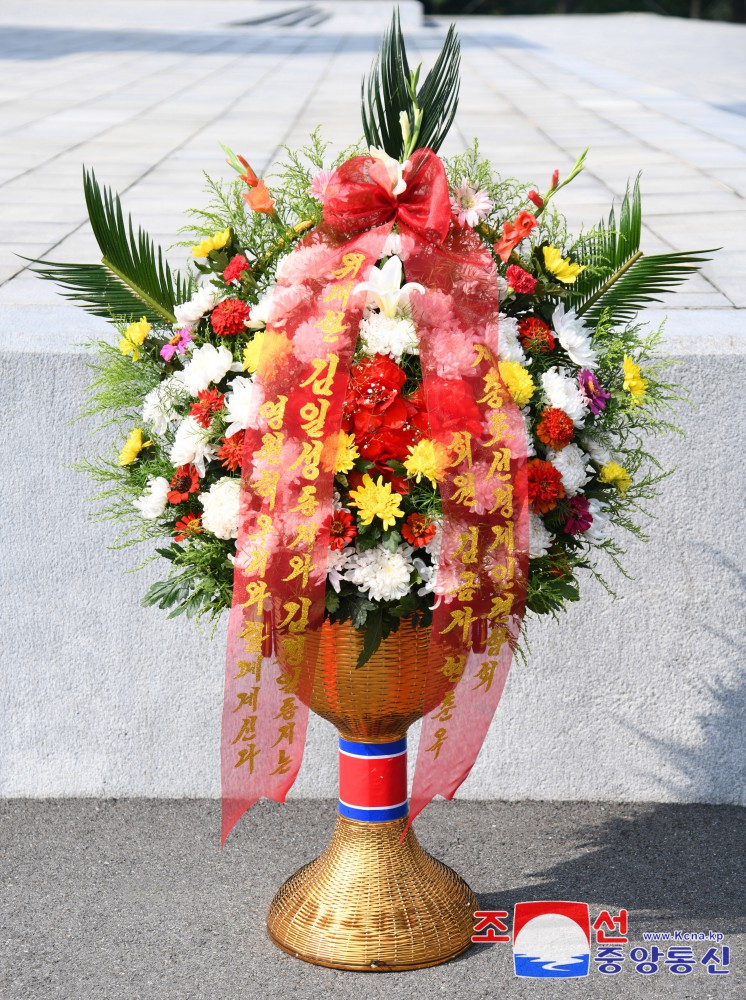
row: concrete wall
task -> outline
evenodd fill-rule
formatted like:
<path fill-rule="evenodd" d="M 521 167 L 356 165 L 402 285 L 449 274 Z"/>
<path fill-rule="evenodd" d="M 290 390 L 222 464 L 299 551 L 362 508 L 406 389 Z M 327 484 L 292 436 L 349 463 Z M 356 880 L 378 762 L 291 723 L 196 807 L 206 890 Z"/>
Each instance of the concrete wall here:
<path fill-rule="evenodd" d="M 653 800 L 745 803 L 743 719 L 746 715 L 746 683 L 742 669 L 744 610 L 739 564 L 743 567 L 743 392 L 746 358 L 735 351 L 736 313 L 677 313 L 671 344 L 682 362 L 679 374 L 695 405 L 680 412 L 687 439 L 670 438 L 658 446 L 663 461 L 679 466 L 656 510 L 650 545 L 630 544 L 627 565 L 637 580 L 615 579 L 619 596 L 616 603 L 589 580 L 582 601 L 561 623 L 547 622 L 530 628 L 532 654 L 528 666 L 515 665 L 482 756 L 460 794 L 475 798 Z M 185 621 L 167 622 L 163 613 L 138 604 L 156 569 L 124 575 L 138 560 L 135 550 L 109 551 L 113 527 L 88 520 L 86 500 L 92 485 L 67 466 L 95 448 L 85 423 L 70 423 L 80 405 L 88 375 L 82 350 L 72 347 L 66 324 L 80 329 L 80 315 L 57 307 L 55 334 L 9 337 L 3 354 L 4 472 L 2 494 L 2 685 L 0 689 L 0 796 L 215 796 L 219 794 L 219 735 L 223 672 L 223 629 L 210 641 Z M 313 718 L 304 767 L 292 795 L 335 795 L 335 737 L 329 725 Z"/>

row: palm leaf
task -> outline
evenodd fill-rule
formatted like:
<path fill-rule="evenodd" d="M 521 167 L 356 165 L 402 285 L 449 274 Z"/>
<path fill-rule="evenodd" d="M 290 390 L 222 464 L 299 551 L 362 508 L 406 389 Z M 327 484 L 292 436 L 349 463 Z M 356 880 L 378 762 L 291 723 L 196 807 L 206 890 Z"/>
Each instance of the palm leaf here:
<path fill-rule="evenodd" d="M 618 226 L 613 206 L 607 224 L 602 221 L 597 230 L 584 242 L 583 251 L 589 265 L 578 277 L 570 293 L 570 303 L 590 326 L 596 323 L 607 309 L 615 322 L 629 321 L 649 303 L 660 301 L 660 296 L 682 282 L 701 267 L 712 251 L 676 252 L 645 256 L 640 249 L 642 219 L 639 174 L 633 186 L 631 196 L 628 186 L 620 208 Z"/>
<path fill-rule="evenodd" d="M 395 9 L 390 27 L 385 34 L 378 54 L 367 79 L 363 79 L 361 89 L 363 130 L 368 145 L 382 148 L 392 157 L 399 159 L 404 147 L 400 119 L 401 111 L 406 112 L 410 121 L 414 121 L 415 102 L 410 91 L 410 70 L 398 13 Z M 434 65 L 416 95 L 416 104 L 422 113 L 418 143 L 419 148 L 427 146 L 435 151 L 440 148 L 451 126 L 457 109 L 459 92 L 460 43 L 452 25 L 448 31 L 444 45 Z"/>
<path fill-rule="evenodd" d="M 189 298 L 193 290 L 191 280 L 171 271 L 164 259 L 162 249 L 156 246 L 146 232 L 140 228 L 135 232 L 130 216 L 125 224 L 119 197 L 108 188 L 101 189 L 93 172 L 84 173 L 84 190 L 90 222 L 103 256 L 101 264 L 70 264 L 31 259 L 36 266 L 30 269 L 42 278 L 56 282 L 64 287 L 63 296 L 78 302 L 90 313 L 109 319 L 132 320 L 144 315 L 153 323 L 175 323 L 174 307 Z"/>

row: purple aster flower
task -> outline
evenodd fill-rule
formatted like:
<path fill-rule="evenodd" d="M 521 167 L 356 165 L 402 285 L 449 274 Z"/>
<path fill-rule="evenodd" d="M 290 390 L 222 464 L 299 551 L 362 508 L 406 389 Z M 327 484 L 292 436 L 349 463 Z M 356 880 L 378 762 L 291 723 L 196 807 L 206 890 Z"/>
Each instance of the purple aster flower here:
<path fill-rule="evenodd" d="M 564 525 L 564 529 L 565 533 L 572 535 L 582 534 L 588 530 L 592 523 L 593 518 L 590 512 L 590 507 L 589 502 L 583 495 L 575 495 L 568 502 L 569 515 Z"/>
<path fill-rule="evenodd" d="M 177 334 L 165 345 L 160 349 L 160 354 L 167 362 L 171 360 L 177 351 L 182 354 L 186 354 L 187 345 L 192 342 L 191 327 L 187 326 L 179 330 Z"/>
<path fill-rule="evenodd" d="M 600 384 L 595 374 L 588 369 L 582 369 L 578 375 L 578 381 L 581 392 L 592 414 L 596 415 L 600 412 L 605 409 L 606 403 L 611 394 L 604 389 Z"/>

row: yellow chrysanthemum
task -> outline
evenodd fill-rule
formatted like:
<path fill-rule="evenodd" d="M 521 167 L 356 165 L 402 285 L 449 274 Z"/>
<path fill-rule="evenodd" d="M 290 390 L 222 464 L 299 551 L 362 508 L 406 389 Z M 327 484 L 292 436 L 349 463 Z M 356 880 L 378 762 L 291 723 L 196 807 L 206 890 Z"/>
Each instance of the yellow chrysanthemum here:
<path fill-rule="evenodd" d="M 517 362 L 503 361 L 498 364 L 499 374 L 517 406 L 524 407 L 531 399 L 535 390 L 535 385 L 532 377 L 528 371 Z"/>
<path fill-rule="evenodd" d="M 571 263 L 569 258 L 562 258 L 561 253 L 556 247 L 553 246 L 543 247 L 544 263 L 547 270 L 558 280 L 565 284 L 571 284 L 575 282 L 577 277 L 585 268 L 581 265 Z"/>
<path fill-rule="evenodd" d="M 142 449 L 152 444 L 152 441 L 143 441 L 143 433 L 140 427 L 132 429 L 119 455 L 119 465 L 122 466 L 128 465 L 135 461 Z"/>
<path fill-rule="evenodd" d="M 424 439 L 409 447 L 409 456 L 403 463 L 408 475 L 415 478 L 416 482 L 420 482 L 423 475 L 427 477 L 434 487 L 442 479 L 447 463 L 447 455 L 444 448 L 433 440 Z"/>
<path fill-rule="evenodd" d="M 139 348 L 143 343 L 152 328 L 144 315 L 139 321 L 130 324 L 123 333 L 123 336 L 119 343 L 119 349 L 123 355 L 132 354 L 133 361 L 138 361 L 140 356 Z"/>
<path fill-rule="evenodd" d="M 640 368 L 630 356 L 624 356 L 623 361 L 623 370 L 624 376 L 623 389 L 630 393 L 630 407 L 633 408 L 637 405 L 640 405 L 646 393 L 648 381 L 641 377 Z"/>
<path fill-rule="evenodd" d="M 252 341 L 243 351 L 243 361 L 244 369 L 255 374 L 261 363 L 262 373 L 265 378 L 272 375 L 275 369 L 281 365 L 292 351 L 292 344 L 285 334 L 263 330 L 256 333 Z"/>
<path fill-rule="evenodd" d="M 624 467 L 615 462 L 609 462 L 600 468 L 599 481 L 613 485 L 623 497 L 632 482 L 631 476 Z"/>
<path fill-rule="evenodd" d="M 355 460 L 360 457 L 358 449 L 356 445 L 354 435 L 341 431 L 339 435 L 338 442 L 335 465 L 335 474 L 347 474 L 353 469 Z"/>
<path fill-rule="evenodd" d="M 222 249 L 229 241 L 231 235 L 229 227 L 222 231 L 217 231 L 210 237 L 205 238 L 199 244 L 192 246 L 192 254 L 194 258 L 200 258 L 207 257 L 211 251 Z"/>
<path fill-rule="evenodd" d="M 394 526 L 397 517 L 404 517 L 404 511 L 400 508 L 401 496 L 397 493 L 392 493 L 391 483 L 385 483 L 380 475 L 375 483 L 369 474 L 364 474 L 362 486 L 357 490 L 350 491 L 350 504 L 358 508 L 361 521 L 365 525 L 370 525 L 375 517 L 381 518 L 383 529 Z"/>

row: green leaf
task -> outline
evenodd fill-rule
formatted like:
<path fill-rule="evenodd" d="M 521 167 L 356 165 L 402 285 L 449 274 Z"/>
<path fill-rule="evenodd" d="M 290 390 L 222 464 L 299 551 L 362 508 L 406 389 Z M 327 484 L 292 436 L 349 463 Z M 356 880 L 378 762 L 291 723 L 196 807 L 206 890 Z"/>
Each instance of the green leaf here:
<path fill-rule="evenodd" d="M 332 590 L 327 589 L 325 596 L 325 608 L 328 613 L 333 613 L 339 610 L 340 606 L 340 596 Z"/>
<path fill-rule="evenodd" d="M 378 607 L 373 602 L 361 597 L 351 602 L 350 613 L 350 619 L 353 626 L 357 629 L 362 628 L 366 623 L 369 612 L 373 611 Z"/>
<path fill-rule="evenodd" d="M 603 221 L 582 244 L 583 256 L 589 263 L 568 292 L 568 302 L 590 327 L 597 324 L 605 310 L 615 323 L 632 320 L 640 310 L 683 281 L 702 266 L 711 250 L 645 256 L 640 248 L 642 217 L 639 174 L 634 183 L 631 195 L 628 187 L 621 205 L 618 226 L 613 206 L 606 226 Z"/>
<path fill-rule="evenodd" d="M 367 617 L 364 634 L 363 647 L 356 664 L 356 668 L 360 668 L 366 664 L 380 646 L 383 636 L 383 608 L 374 606 L 374 610 L 369 613 Z"/>
<path fill-rule="evenodd" d="M 191 280 L 171 271 L 164 260 L 162 251 L 140 227 L 136 234 L 130 216 L 125 224 L 119 197 L 108 188 L 101 189 L 93 172 L 84 172 L 84 190 L 91 226 L 103 256 L 101 264 L 70 264 L 24 258 L 37 265 L 31 271 L 45 279 L 55 281 L 67 290 L 62 292 L 65 297 L 76 301 L 90 313 L 109 319 L 132 321 L 144 315 L 151 322 L 162 325 L 175 323 L 174 307 L 191 296 L 193 289 Z"/>
<path fill-rule="evenodd" d="M 416 148 L 428 147 L 437 152 L 446 137 L 455 116 L 459 94 L 460 44 L 452 24 L 449 28 L 443 48 L 420 90 L 413 96 L 417 77 L 410 70 L 398 12 L 395 10 L 390 27 L 384 36 L 380 49 L 367 79 L 363 79 L 361 89 L 363 130 L 368 145 L 384 149 L 391 156 L 399 160 L 405 149 L 400 120 L 400 112 L 405 112 L 413 125 L 419 112 L 420 116 Z"/>

